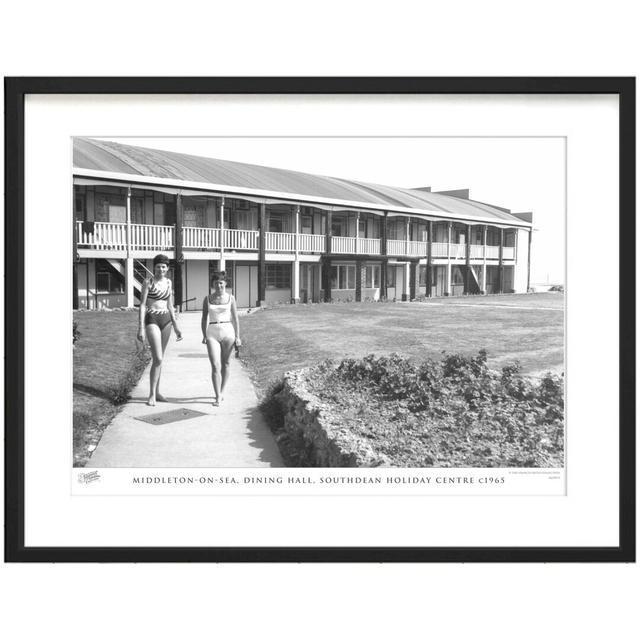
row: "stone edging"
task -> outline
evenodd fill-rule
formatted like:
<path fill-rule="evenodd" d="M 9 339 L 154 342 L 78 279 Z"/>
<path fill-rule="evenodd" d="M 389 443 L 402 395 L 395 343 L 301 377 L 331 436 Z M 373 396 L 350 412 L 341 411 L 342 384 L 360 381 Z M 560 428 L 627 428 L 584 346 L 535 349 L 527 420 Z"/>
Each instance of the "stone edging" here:
<path fill-rule="evenodd" d="M 385 456 L 375 452 L 369 445 L 351 434 L 349 427 L 329 406 L 309 391 L 306 382 L 310 369 L 302 369 L 285 373 L 283 389 L 275 396 L 280 404 L 284 418 L 283 431 L 279 436 L 279 440 L 286 438 L 289 451 L 289 458 L 297 458 L 293 462 L 295 466 L 306 467 L 368 467 L 391 466 L 390 460 Z"/>

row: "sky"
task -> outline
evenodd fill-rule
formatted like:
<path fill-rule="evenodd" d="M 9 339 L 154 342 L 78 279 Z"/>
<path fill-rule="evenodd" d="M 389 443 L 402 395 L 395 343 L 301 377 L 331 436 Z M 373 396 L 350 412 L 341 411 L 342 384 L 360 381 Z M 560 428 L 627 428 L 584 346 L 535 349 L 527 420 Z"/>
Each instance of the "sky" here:
<path fill-rule="evenodd" d="M 229 137 L 131 137 L 107 138 L 121 143 L 337 177 L 400 187 L 431 187 L 433 191 L 468 188 L 472 199 L 504 207 L 514 212 L 533 211 L 534 232 L 532 242 L 531 283 L 565 284 L 565 139 L 561 137 L 247 137 Z"/>

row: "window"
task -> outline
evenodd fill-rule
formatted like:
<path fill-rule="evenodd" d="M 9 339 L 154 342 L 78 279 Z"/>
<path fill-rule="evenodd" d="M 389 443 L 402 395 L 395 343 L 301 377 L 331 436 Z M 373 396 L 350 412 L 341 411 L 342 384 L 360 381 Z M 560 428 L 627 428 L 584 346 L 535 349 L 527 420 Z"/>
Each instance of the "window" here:
<path fill-rule="evenodd" d="M 84 221 L 86 218 L 86 197 L 84 193 L 76 193 L 74 199 L 75 221 Z"/>
<path fill-rule="evenodd" d="M 333 236 L 344 237 L 347 235 L 347 222 L 345 216 L 332 216 L 332 227 L 331 232 Z"/>
<path fill-rule="evenodd" d="M 135 198 L 131 197 L 131 222 L 134 224 L 144 224 L 144 200 L 141 198 Z"/>
<path fill-rule="evenodd" d="M 387 269 L 387 287 L 394 288 L 396 285 L 396 267 L 394 266 L 388 266 Z"/>
<path fill-rule="evenodd" d="M 303 215 L 300 219 L 300 233 L 305 234 L 312 234 L 312 215 Z"/>
<path fill-rule="evenodd" d="M 117 222 L 126 223 L 126 207 L 125 196 L 121 194 L 114 194 L 96 193 L 95 198 L 95 220 L 99 222 Z"/>
<path fill-rule="evenodd" d="M 183 209 L 183 225 L 186 227 L 205 227 L 205 209 L 204 204 L 202 204 L 191 202 L 185 202 Z"/>
<path fill-rule="evenodd" d="M 377 265 L 368 265 L 365 269 L 365 277 L 364 288 L 378 288 L 380 285 L 380 267 Z"/>
<path fill-rule="evenodd" d="M 355 265 L 336 265 L 332 267 L 331 276 L 331 289 L 355 289 Z"/>
<path fill-rule="evenodd" d="M 101 293 L 123 293 L 124 291 L 123 280 L 121 276 L 117 275 L 111 267 L 103 260 L 98 260 L 96 263 L 96 292 Z"/>
<path fill-rule="evenodd" d="M 291 289 L 291 265 L 287 264 L 266 264 L 266 287 L 270 289 Z"/>
<path fill-rule="evenodd" d="M 421 288 L 422 287 L 426 286 L 426 280 L 427 266 L 425 265 L 420 265 L 419 268 L 419 280 L 418 284 Z"/>
<path fill-rule="evenodd" d="M 359 232 L 358 230 L 359 237 L 363 237 L 362 238 L 366 237 L 367 221 L 364 219 L 360 219 L 359 222 L 358 226 Z"/>

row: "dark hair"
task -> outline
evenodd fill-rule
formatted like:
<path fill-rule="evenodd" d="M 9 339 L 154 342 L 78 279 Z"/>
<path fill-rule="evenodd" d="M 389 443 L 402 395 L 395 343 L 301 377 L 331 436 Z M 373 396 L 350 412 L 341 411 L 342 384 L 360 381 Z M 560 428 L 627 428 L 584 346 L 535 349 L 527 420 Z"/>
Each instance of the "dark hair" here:
<path fill-rule="evenodd" d="M 170 260 L 167 255 L 161 254 L 159 254 L 154 257 L 153 262 L 154 267 L 159 264 L 166 264 L 168 268 L 170 264 Z"/>
<path fill-rule="evenodd" d="M 219 280 L 222 280 L 226 282 L 227 278 L 226 277 L 226 272 L 224 271 L 217 271 L 212 274 L 211 281 L 212 282 Z"/>

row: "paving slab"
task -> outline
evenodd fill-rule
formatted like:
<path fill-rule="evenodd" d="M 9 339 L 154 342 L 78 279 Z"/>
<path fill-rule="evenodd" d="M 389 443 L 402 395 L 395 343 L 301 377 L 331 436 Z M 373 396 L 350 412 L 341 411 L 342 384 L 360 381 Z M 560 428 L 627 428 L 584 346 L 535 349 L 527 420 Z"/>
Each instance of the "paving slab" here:
<path fill-rule="evenodd" d="M 154 408 L 146 404 L 149 388 L 149 366 L 145 371 L 136 387 L 132 391 L 130 399 L 106 430 L 86 467 L 91 468 L 124 467 L 131 468 L 256 467 L 280 467 L 284 465 L 275 440 L 258 407 L 258 400 L 247 371 L 239 360 L 232 355 L 229 381 L 225 393 L 225 399 L 221 406 L 213 407 L 214 395 L 206 346 L 201 343 L 200 312 L 180 314 L 179 321 L 184 340 L 178 342 L 172 334 L 163 362 L 160 390 L 169 402 L 158 402 Z M 184 408 L 203 413 L 164 424 L 162 413 Z M 156 416 L 159 423 L 150 423 L 139 419 Z"/>

